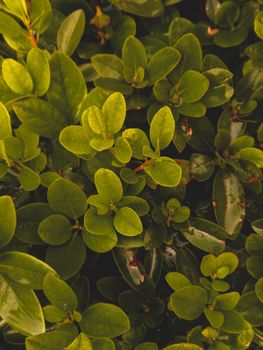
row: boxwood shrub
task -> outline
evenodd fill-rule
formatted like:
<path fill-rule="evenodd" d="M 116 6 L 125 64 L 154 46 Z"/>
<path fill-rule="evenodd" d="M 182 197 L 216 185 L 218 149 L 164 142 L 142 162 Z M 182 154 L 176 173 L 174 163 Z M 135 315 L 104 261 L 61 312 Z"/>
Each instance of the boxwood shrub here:
<path fill-rule="evenodd" d="M 262 187 L 263 145 L 263 0 L 0 0 L 0 307 L 1 349 L 52 350 L 227 350 L 263 349 L 263 191 Z"/>

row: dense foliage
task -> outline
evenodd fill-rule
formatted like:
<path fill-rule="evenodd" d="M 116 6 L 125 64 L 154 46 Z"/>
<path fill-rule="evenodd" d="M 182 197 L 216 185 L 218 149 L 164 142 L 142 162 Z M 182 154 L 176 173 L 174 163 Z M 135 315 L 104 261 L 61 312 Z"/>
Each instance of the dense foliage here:
<path fill-rule="evenodd" d="M 0 289 L 1 349 L 52 350 L 230 350 L 263 349 L 263 189 L 262 185 L 263 149 L 263 0 L 0 0 Z"/>

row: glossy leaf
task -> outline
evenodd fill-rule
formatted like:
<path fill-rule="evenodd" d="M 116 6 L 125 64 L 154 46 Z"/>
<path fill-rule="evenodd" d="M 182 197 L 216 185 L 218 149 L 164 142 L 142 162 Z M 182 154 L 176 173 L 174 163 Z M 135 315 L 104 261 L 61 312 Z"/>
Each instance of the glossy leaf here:
<path fill-rule="evenodd" d="M 84 79 L 83 75 L 77 65 L 66 55 L 62 52 L 57 51 L 51 57 L 50 61 L 51 75 L 51 83 L 50 88 L 48 92 L 48 99 L 56 108 L 62 112 L 65 118 L 69 121 L 78 116 L 78 113 L 81 107 L 81 104 L 87 92 L 86 83 Z"/>
<path fill-rule="evenodd" d="M 164 107 L 158 111 L 155 115 L 151 122 L 150 129 L 150 138 L 153 145 L 156 150 L 160 150 L 165 148 L 168 147 L 172 140 L 174 133 L 175 127 L 175 123 L 174 118 L 171 111 L 168 107 Z"/>
<path fill-rule="evenodd" d="M 228 171 L 221 171 L 217 173 L 214 182 L 214 191 L 213 196 L 214 204 L 214 209 L 218 223 L 225 228 L 229 236 L 236 236 L 240 231 L 242 226 L 243 220 L 245 214 L 244 197 L 243 190 L 239 181 L 234 174 Z"/>
<path fill-rule="evenodd" d="M 149 81 L 149 85 L 153 85 L 153 84 L 167 76 L 177 65 L 179 61 L 181 56 L 178 50 L 175 49 L 171 47 L 167 47 L 160 50 L 155 53 L 151 58 L 148 64 L 147 71 L 147 76 Z"/>
<path fill-rule="evenodd" d="M 9 59 L 5 59 L 2 63 L 2 71 L 3 77 L 5 81 L 10 88 L 11 90 L 20 95 L 27 95 L 32 93 L 33 91 L 33 82 L 31 77 L 29 73 L 25 67 L 23 65 L 16 61 L 8 58 Z"/>
<path fill-rule="evenodd" d="M 187 320 L 193 320 L 199 317 L 203 312 L 205 306 L 207 302 L 207 294 L 206 290 L 199 286 L 185 286 L 175 291 L 171 296 L 171 303 L 173 310 L 179 318 Z"/>
<path fill-rule="evenodd" d="M 120 208 L 114 218 L 114 226 L 117 231 L 122 234 L 126 236 L 134 236 L 139 235 L 142 231 L 143 229 L 141 221 L 139 217 L 134 210 L 128 207 L 122 207 L 121 210 Z"/>
<path fill-rule="evenodd" d="M 114 305 L 105 303 L 97 303 L 97 304 L 90 306 L 84 314 L 83 319 L 80 325 L 82 330 L 88 335 L 97 338 L 102 338 L 107 337 L 111 338 L 116 337 L 128 331 L 130 327 L 130 322 L 126 314 L 118 307 Z"/>
<path fill-rule="evenodd" d="M 58 49 L 62 51 L 70 57 L 74 52 L 78 46 L 85 29 L 85 14 L 83 10 L 76 10 L 64 19 L 59 28 L 57 35 L 57 41 Z"/>
<path fill-rule="evenodd" d="M 16 212 L 15 207 L 13 201 L 10 196 L 1 196 L 0 199 L 0 218 L 1 222 L 0 229 L 0 246 L 1 248 L 7 245 L 12 239 L 15 232 L 16 226 Z"/>
<path fill-rule="evenodd" d="M 45 276 L 43 283 L 43 290 L 46 296 L 50 303 L 59 308 L 66 311 L 74 311 L 77 307 L 78 303 L 77 298 L 75 294 L 71 288 L 65 282 L 61 280 L 53 273 L 50 273 Z"/>
<path fill-rule="evenodd" d="M 39 302 L 36 296 L 32 290 L 26 287 L 16 283 L 8 280 L 1 276 L 0 277 L 2 294 L 1 292 L 0 310 L 0 314 L 2 319 L 13 328 L 21 333 L 25 335 L 34 335 L 45 332 L 45 326 L 44 319 L 41 307 Z"/>
<path fill-rule="evenodd" d="M 0 256 L 0 270 L 2 274 L 12 281 L 20 284 L 28 288 L 35 289 L 42 289 L 43 280 L 47 273 L 55 271 L 46 264 L 40 260 L 26 253 L 20 252 L 10 251 L 5 253 Z"/>
<path fill-rule="evenodd" d="M 119 202 L 122 196 L 123 192 L 123 190 L 121 182 L 119 178 L 113 171 L 106 169 L 101 168 L 95 173 L 94 180 L 97 191 L 106 201 L 115 203 Z"/>
<path fill-rule="evenodd" d="M 38 96 L 42 96 L 46 94 L 50 85 L 50 69 L 48 57 L 47 53 L 37 48 L 32 48 L 28 54 L 26 67 L 30 74 L 33 82 L 34 89 L 34 93 Z"/>
<path fill-rule="evenodd" d="M 182 171 L 180 166 L 173 160 L 169 158 L 164 157 L 160 157 L 157 161 L 146 167 L 145 168 L 145 172 L 158 184 L 162 186 L 171 187 L 177 186 L 180 183 Z"/>
<path fill-rule="evenodd" d="M 71 240 L 66 243 L 62 245 L 57 247 L 53 246 L 49 246 L 49 247 L 46 253 L 46 261 L 50 266 L 54 268 L 59 275 L 64 279 L 68 279 L 76 274 L 80 269 L 84 263 L 86 258 L 86 248 L 83 242 L 79 236 L 73 236 Z"/>
<path fill-rule="evenodd" d="M 87 199 L 85 194 L 79 186 L 68 180 L 64 179 L 58 179 L 49 186 L 47 197 L 48 195 L 48 200 L 49 204 L 53 210 L 57 212 L 75 220 L 84 214 L 86 210 L 87 206 Z"/>

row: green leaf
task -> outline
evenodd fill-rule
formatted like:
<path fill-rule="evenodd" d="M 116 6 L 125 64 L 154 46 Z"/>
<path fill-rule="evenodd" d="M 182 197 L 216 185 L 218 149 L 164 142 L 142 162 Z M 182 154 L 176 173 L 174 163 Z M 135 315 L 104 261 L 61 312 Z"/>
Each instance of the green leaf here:
<path fill-rule="evenodd" d="M 239 157 L 242 159 L 247 160 L 255 164 L 257 167 L 262 168 L 263 166 L 263 151 L 259 149 L 251 147 L 246 147 L 248 148 L 244 148 L 239 151 Z"/>
<path fill-rule="evenodd" d="M 206 276 L 213 276 L 213 275 L 217 270 L 217 261 L 215 256 L 211 254 L 208 254 L 203 257 L 201 262 L 200 269 L 203 275 Z"/>
<path fill-rule="evenodd" d="M 201 316 L 203 312 L 208 299 L 207 293 L 205 289 L 199 286 L 187 286 L 179 289 L 174 292 L 171 296 L 171 303 L 173 310 L 178 317 L 187 320 L 192 320 L 196 319 Z"/>
<path fill-rule="evenodd" d="M 78 336 L 70 345 L 65 348 L 65 350 L 93 350 L 93 347 L 91 342 L 89 338 L 86 334 L 81 332 Z"/>
<path fill-rule="evenodd" d="M 222 28 L 230 28 L 232 29 L 234 25 L 239 18 L 240 14 L 240 9 L 238 5 L 233 1 L 224 1 L 218 9 L 215 14 L 215 24 L 216 24 Z"/>
<path fill-rule="evenodd" d="M 263 219 L 256 219 L 258 220 L 254 220 L 251 224 L 252 227 L 255 232 L 261 236 L 263 236 Z"/>
<path fill-rule="evenodd" d="M 181 97 L 185 103 L 191 103 L 199 101 L 204 95 L 207 91 L 209 86 L 209 80 L 202 74 L 198 72 L 191 70 L 189 70 L 183 74 L 178 83 L 178 92 Z M 198 89 L 196 88 L 198 85 Z"/>
<path fill-rule="evenodd" d="M 174 17 L 169 26 L 169 42 L 171 46 L 173 46 L 181 36 L 187 33 L 192 31 L 194 27 L 194 24 L 189 20 L 185 18 L 181 17 Z"/>
<path fill-rule="evenodd" d="M 222 265 L 222 267 L 226 267 L 228 268 L 228 272 L 227 275 L 233 273 L 236 269 L 238 265 L 238 258 L 234 253 L 228 252 L 226 252 L 221 254 L 216 258 L 217 262 L 217 271 Z M 226 276 L 222 277 L 223 278 Z M 220 278 L 219 276 L 218 278 Z"/>
<path fill-rule="evenodd" d="M 263 301 L 263 279 L 262 277 L 256 282 L 255 287 L 255 292 L 258 298 L 262 303 Z"/>
<path fill-rule="evenodd" d="M 171 345 L 167 347 L 166 347 L 162 350 L 199 350 L 203 349 L 199 346 L 195 344 L 185 343 L 180 343 L 172 345 Z"/>
<path fill-rule="evenodd" d="M 249 147 L 253 147 L 254 143 L 254 138 L 250 136 L 246 135 L 243 135 L 238 137 L 231 142 L 231 148 L 235 150 L 237 152 L 244 148 Z"/>
<path fill-rule="evenodd" d="M 259 11 L 261 12 L 258 12 L 254 20 L 254 30 L 257 36 L 262 40 L 263 40 L 263 11 Z"/>
<path fill-rule="evenodd" d="M 8 10 L 21 19 L 25 19 L 24 18 L 27 14 L 28 13 L 26 4 L 25 0 L 3 0 L 4 4 L 7 6 Z"/>
<path fill-rule="evenodd" d="M 26 350 L 65 350 L 65 347 L 69 345 L 73 340 L 74 339 L 73 335 L 70 332 L 57 330 L 34 336 L 28 337 L 26 340 Z"/>
<path fill-rule="evenodd" d="M 261 235 L 255 234 L 251 234 L 247 237 L 245 247 L 249 254 L 253 255 L 257 255 L 262 256 L 263 246 L 263 238 Z"/>
<path fill-rule="evenodd" d="M 172 141 L 175 129 L 175 121 L 172 113 L 169 107 L 165 106 L 158 111 L 153 118 L 150 125 L 150 137 L 152 144 L 156 150 L 159 150 L 167 148 L 171 142 Z"/>
<path fill-rule="evenodd" d="M 250 291 L 243 294 L 240 299 L 237 309 L 248 322 L 254 327 L 262 326 L 263 324 L 263 306 L 262 302 L 258 299 L 255 293 L 255 291 Z"/>
<path fill-rule="evenodd" d="M 240 298 L 240 294 L 237 292 L 229 292 L 231 293 L 227 293 L 219 295 L 215 298 L 216 306 L 218 308 L 222 310 L 231 310 L 236 307 L 236 306 L 238 303 Z"/>
<path fill-rule="evenodd" d="M 136 236 L 143 232 L 143 228 L 142 223 L 139 217 L 136 212 L 132 209 L 128 207 L 123 207 L 118 210 L 118 211 L 114 218 L 114 226 L 117 231 L 122 234 L 126 236 Z"/>
<path fill-rule="evenodd" d="M 106 132 L 110 133 L 110 135 L 115 134 L 120 131 L 122 127 L 125 120 L 126 114 L 126 103 L 124 97 L 121 93 L 116 92 L 116 93 L 110 95 L 107 99 L 103 105 L 102 110 L 102 112 L 105 123 Z"/>
<path fill-rule="evenodd" d="M 119 136 L 115 142 L 115 147 L 113 153 L 116 159 L 119 161 L 124 164 L 129 162 L 132 156 L 132 150 L 130 145 L 126 138 Z"/>
<path fill-rule="evenodd" d="M 45 277 L 43 283 L 43 290 L 47 298 L 51 304 L 63 310 L 68 311 L 73 311 L 77 309 L 78 303 L 77 298 L 75 294 L 69 285 L 60 279 L 53 273 L 48 273 Z"/>
<path fill-rule="evenodd" d="M 111 214 L 105 215 L 98 215 L 97 210 L 98 209 L 91 207 L 93 208 L 88 209 L 84 217 L 84 225 L 86 230 L 90 233 L 92 233 L 96 235 L 105 235 L 109 233 L 113 230 L 113 218 Z"/>
<path fill-rule="evenodd" d="M 225 249 L 225 239 L 227 235 L 225 230 L 220 226 L 206 220 L 201 219 L 197 218 L 192 218 L 190 222 L 190 226 L 186 230 L 182 230 L 182 233 L 187 240 L 192 244 L 198 248 L 209 253 L 219 254 L 221 252 Z"/>
<path fill-rule="evenodd" d="M 147 0 L 142 2 L 137 0 L 132 0 L 128 2 L 125 0 L 112 0 L 112 3 L 120 9 L 124 11 L 138 16 L 147 17 L 154 17 L 162 15 L 164 9 L 161 0 Z"/>
<path fill-rule="evenodd" d="M 108 203 L 113 202 L 113 203 L 117 203 L 121 200 L 123 193 L 122 183 L 121 182 L 118 176 L 112 171 L 108 169 L 102 168 L 95 173 L 94 180 L 97 191 Z"/>
<path fill-rule="evenodd" d="M 78 46 L 83 35 L 85 27 L 85 12 L 81 9 L 73 12 L 64 19 L 60 25 L 57 35 L 57 45 L 59 50 L 70 56 L 74 53 Z"/>
<path fill-rule="evenodd" d="M 23 65 L 16 61 L 10 58 L 8 58 L 2 61 L 2 72 L 4 80 L 11 90 L 20 95 L 27 95 L 32 93 L 33 91 L 33 82 L 31 77 L 29 73 L 25 67 Z"/>
<path fill-rule="evenodd" d="M 68 219 L 65 216 L 57 214 L 54 214 L 49 216 L 43 220 L 40 224 L 38 228 L 38 233 L 41 239 L 48 244 L 53 245 L 60 245 L 65 243 L 71 238 L 72 234 L 72 225 Z"/>
<path fill-rule="evenodd" d="M 20 38 L 26 33 L 14 18 L 7 14 L 3 12 L 0 12 L 0 33 L 6 36 L 13 38 L 21 36 L 20 37 Z"/>
<path fill-rule="evenodd" d="M 69 151 L 76 154 L 82 155 L 84 154 L 91 155 L 95 154 L 95 151 L 89 144 L 91 137 L 83 126 L 71 125 L 62 130 L 59 136 L 59 140 L 63 147 Z"/>
<path fill-rule="evenodd" d="M 122 134 L 123 137 L 127 139 L 131 147 L 132 151 L 132 156 L 137 159 L 141 160 L 145 159 L 144 153 L 143 152 L 143 148 L 147 146 L 149 147 L 150 145 L 149 140 L 147 136 L 144 131 L 138 128 L 129 128 L 125 130 L 124 130 Z"/>
<path fill-rule="evenodd" d="M 13 108 L 17 116 L 24 126 L 28 128 L 37 134 L 41 136 L 48 137 L 52 137 L 57 135 L 66 125 L 66 121 L 63 115 L 53 106 L 49 103 L 43 100 L 35 98 L 29 98 L 29 99 L 14 103 Z"/>
<path fill-rule="evenodd" d="M 125 283 L 122 278 L 122 277 L 113 276 L 110 276 L 99 279 L 96 283 L 96 286 L 98 290 L 105 298 L 110 300 L 114 302 L 118 300 L 118 296 L 126 287 Z"/>
<path fill-rule="evenodd" d="M 119 209 L 120 208 L 126 206 L 132 208 L 139 216 L 143 216 L 148 214 L 150 208 L 148 203 L 145 199 L 135 196 L 123 196 L 121 200 L 118 204 Z"/>
<path fill-rule="evenodd" d="M 181 56 L 178 50 L 171 47 L 165 47 L 156 52 L 151 58 L 148 64 L 147 71 L 147 76 L 149 81 L 149 85 L 152 85 L 158 81 L 164 78 L 177 66 L 179 61 L 180 61 Z"/>
<path fill-rule="evenodd" d="M 200 43 L 196 36 L 191 33 L 187 33 L 180 37 L 174 46 L 181 54 L 181 58 L 179 63 L 175 70 L 169 75 L 176 84 L 176 81 L 182 74 L 188 70 L 200 71 L 202 66 L 202 52 L 201 48 Z"/>
<path fill-rule="evenodd" d="M 226 292 L 230 287 L 229 283 L 224 281 L 218 280 L 214 280 L 213 282 L 212 280 L 211 286 L 213 289 L 219 292 Z"/>
<path fill-rule="evenodd" d="M 95 137 L 91 139 L 89 143 L 91 147 L 95 150 L 99 152 L 110 149 L 113 145 L 114 144 L 114 140 L 113 138 L 107 139 L 99 138 L 101 137 L 95 138 Z"/>
<path fill-rule="evenodd" d="M 117 235 L 115 230 L 112 230 L 112 231 L 105 235 L 97 235 L 84 231 L 83 234 L 83 239 L 88 248 L 98 253 L 104 253 L 109 251 L 115 247 L 117 243 L 118 239 Z"/>
<path fill-rule="evenodd" d="M 50 208 L 47 203 L 34 202 L 21 207 L 17 211 L 17 223 L 18 221 L 16 232 L 16 237 L 23 242 L 31 244 L 42 244 L 42 241 L 37 233 L 38 231 L 38 227 L 41 221 L 54 212 Z"/>
<path fill-rule="evenodd" d="M 110 78 L 119 80 L 122 79 L 123 75 L 123 63 L 121 59 L 117 56 L 112 54 L 98 54 L 93 56 L 92 56 L 91 60 L 92 64 L 96 71 L 101 77 L 106 78 Z"/>
<path fill-rule="evenodd" d="M 9 196 L 1 196 L 0 199 L 0 223 L 1 221 L 0 230 L 0 248 L 2 248 L 6 246 L 12 239 L 14 235 L 16 227 L 16 211 L 12 198 Z"/>
<path fill-rule="evenodd" d="M 206 106 L 201 102 L 198 102 L 194 103 L 190 103 L 192 104 L 184 103 L 179 107 L 178 106 L 178 111 L 183 115 L 185 116 L 197 118 L 197 117 L 201 117 L 205 116 L 206 112 Z"/>
<path fill-rule="evenodd" d="M 68 217 L 77 220 L 80 216 L 84 215 L 87 208 L 87 199 L 85 194 L 81 188 L 77 185 L 69 180 L 63 179 L 58 179 L 50 185 L 47 196 L 50 207 L 55 211 Z"/>
<path fill-rule="evenodd" d="M 33 335 L 45 332 L 45 326 L 44 319 L 42 311 L 41 306 L 36 296 L 32 290 L 28 288 L 14 282 L 9 281 L 2 276 L 0 276 L 1 287 L 0 310 L 0 315 L 2 320 L 8 324 L 8 325 L 22 334 L 27 336 L 29 335 Z"/>
<path fill-rule="evenodd" d="M 151 164 L 146 166 L 144 170 L 156 183 L 162 186 L 169 187 L 174 187 L 178 185 L 180 183 L 182 171 L 181 167 L 172 159 L 165 157 L 161 157 L 156 161 L 155 161 Z"/>
<path fill-rule="evenodd" d="M 222 325 L 224 321 L 224 317 L 222 312 L 216 310 L 212 310 L 208 308 L 206 308 L 204 312 L 207 319 L 211 325 L 212 327 L 216 328 L 220 328 Z"/>
<path fill-rule="evenodd" d="M 81 107 L 81 103 L 86 95 L 87 91 L 86 83 L 82 73 L 78 67 L 67 55 L 62 52 L 57 51 L 52 55 L 50 60 L 51 76 L 51 84 L 48 93 L 48 99 L 57 109 L 61 111 L 67 120 L 70 121 L 74 118 L 78 118 L 78 113 Z"/>
<path fill-rule="evenodd" d="M 107 200 L 105 200 L 105 198 L 98 194 L 96 194 L 88 197 L 88 203 L 92 206 L 96 207 L 99 215 L 103 215 L 107 214 L 109 210 L 108 205 L 109 204 Z"/>
<path fill-rule="evenodd" d="M 67 316 L 67 311 L 62 310 L 59 308 L 53 305 L 47 305 L 43 307 L 43 311 L 44 315 L 46 321 L 53 323 L 57 323 L 63 321 Z"/>
<path fill-rule="evenodd" d="M 142 343 L 136 346 L 135 350 L 158 350 L 158 348 L 157 344 L 148 342 L 143 342 L 145 343 Z"/>
<path fill-rule="evenodd" d="M 212 175 L 214 171 L 215 167 L 214 161 L 209 157 L 205 155 L 201 154 L 197 154 L 195 153 L 191 155 L 190 164 L 190 171 L 191 175 L 199 181 L 202 182 L 208 180 Z"/>
<path fill-rule="evenodd" d="M 57 247 L 53 246 L 49 246 L 49 247 L 46 253 L 46 262 L 55 269 L 62 278 L 66 280 L 75 275 L 80 269 L 84 263 L 86 258 L 86 248 L 82 240 L 79 236 L 73 236 L 68 242 L 62 245 Z"/>
<path fill-rule="evenodd" d="M 216 107 L 222 105 L 227 102 L 231 98 L 234 93 L 234 89 L 231 85 L 231 80 L 233 76 L 231 72 L 226 69 L 222 68 L 212 68 L 204 72 L 204 76 L 205 75 L 209 81 L 209 89 L 201 101 L 209 108 Z"/>
<path fill-rule="evenodd" d="M 24 286 L 28 288 L 35 289 L 42 289 L 43 280 L 46 274 L 49 272 L 55 271 L 53 269 L 43 262 L 35 257 L 25 253 L 12 251 L 13 252 L 6 252 L 0 256 L 0 269 L 1 273 L 9 279 Z"/>
<path fill-rule="evenodd" d="M 122 15 L 117 22 L 116 25 L 114 33 L 110 40 L 115 48 L 120 52 L 122 48 L 125 41 L 127 37 L 131 36 L 135 36 L 136 32 L 136 24 L 135 20 L 131 17 L 126 15 Z"/>
<path fill-rule="evenodd" d="M 224 322 L 222 326 L 221 327 L 222 330 L 228 333 L 235 334 L 237 334 L 244 330 L 245 326 L 245 321 L 243 317 L 240 313 L 235 310 L 231 310 L 229 311 L 225 311 L 223 312 L 224 316 Z"/>
<path fill-rule="evenodd" d="M 111 339 L 107 338 L 103 338 L 99 339 L 92 339 L 92 349 L 95 350 L 115 350 L 115 344 Z"/>
<path fill-rule="evenodd" d="M 231 136 L 229 131 L 225 129 L 219 129 L 216 135 L 215 140 L 215 148 L 220 152 L 222 152 L 228 148 L 231 142 Z"/>
<path fill-rule="evenodd" d="M 230 30 L 228 29 L 223 29 L 221 30 L 215 35 L 214 40 L 215 44 L 221 47 L 226 48 L 232 47 L 236 46 L 240 44 L 245 40 L 248 35 L 248 29 L 247 27 L 243 25 L 239 25 Z"/>
<path fill-rule="evenodd" d="M 20 183 L 22 188 L 26 191 L 32 191 L 36 190 L 39 186 L 41 181 L 39 175 L 30 168 L 21 163 L 19 163 L 19 168 L 18 179 Z"/>
<path fill-rule="evenodd" d="M 80 325 L 81 329 L 89 336 L 97 338 L 102 338 L 106 337 L 113 338 L 119 336 L 124 333 L 130 329 L 130 322 L 126 314 L 118 307 L 114 305 L 105 303 L 98 303 L 89 307 L 83 315 L 83 319 Z"/>
<path fill-rule="evenodd" d="M 206 6 L 205 8 L 207 16 L 208 16 L 213 23 L 215 20 L 215 15 L 221 5 L 219 1 L 217 0 L 207 0 L 206 2 Z"/>
<path fill-rule="evenodd" d="M 263 123 L 261 123 L 257 131 L 257 139 L 261 142 L 263 142 Z"/>
<path fill-rule="evenodd" d="M 90 127 L 92 131 L 99 135 L 100 135 L 104 138 L 107 138 L 106 130 L 106 126 L 105 119 L 100 108 L 94 105 L 95 106 L 92 106 L 86 111 L 84 115 L 87 115 L 88 122 Z"/>
<path fill-rule="evenodd" d="M 225 228 L 229 236 L 235 237 L 240 232 L 245 214 L 244 195 L 243 189 L 239 181 L 235 175 L 228 170 L 220 170 L 216 175 L 214 182 L 213 195 L 214 205 L 214 209 L 217 221 L 221 226 Z"/>
<path fill-rule="evenodd" d="M 263 275 L 263 258 L 260 256 L 252 255 L 247 259 L 246 266 L 248 272 L 255 278 L 261 278 Z"/>
<path fill-rule="evenodd" d="M 26 66 L 28 71 L 30 74 L 33 81 L 34 90 L 33 90 L 36 95 L 38 96 L 42 96 L 46 94 L 50 85 L 50 69 L 48 55 L 45 51 L 41 50 L 38 48 L 34 48 L 29 51 L 27 58 L 27 62 Z"/>
<path fill-rule="evenodd" d="M 30 9 L 30 20 L 32 24 L 33 22 L 33 29 L 39 33 L 40 34 L 44 33 L 47 30 L 51 23 L 52 19 L 52 10 L 51 5 L 49 0 L 31 0 Z"/>
<path fill-rule="evenodd" d="M 2 102 L 0 100 L 0 126 L 1 124 L 0 133 L 0 140 L 7 136 L 11 136 L 12 134 L 11 122 L 9 113 L 8 112 L 8 111 Z"/>
<path fill-rule="evenodd" d="M 177 272 L 169 272 L 165 277 L 166 281 L 171 288 L 175 291 L 180 289 L 181 288 L 186 287 L 191 285 L 191 283 L 188 278 L 181 273 Z"/>
<path fill-rule="evenodd" d="M 190 209 L 186 206 L 181 206 L 180 208 L 176 209 L 175 213 L 173 218 L 176 223 L 182 223 L 189 219 L 190 215 Z"/>
<path fill-rule="evenodd" d="M 122 60 L 124 64 L 124 71 L 128 82 L 132 82 L 136 83 L 138 78 L 137 74 L 139 69 L 140 68 L 145 69 L 148 61 L 145 49 L 142 43 L 137 39 L 133 36 L 129 36 L 125 41 L 122 50 Z"/>

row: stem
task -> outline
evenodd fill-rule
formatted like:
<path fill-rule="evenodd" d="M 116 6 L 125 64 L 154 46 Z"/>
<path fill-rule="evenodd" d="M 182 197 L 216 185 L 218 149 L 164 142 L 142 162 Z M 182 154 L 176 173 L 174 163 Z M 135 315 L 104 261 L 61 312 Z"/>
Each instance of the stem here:
<path fill-rule="evenodd" d="M 27 29 L 29 36 L 29 38 L 34 48 L 36 48 L 38 47 L 38 43 L 36 38 L 34 34 L 34 31 L 31 26 L 32 26 L 32 24 L 28 15 L 26 18 L 24 18 L 23 22 Z M 28 11 L 29 12 L 31 8 L 31 4 L 30 1 L 27 1 L 26 3 Z"/>
<path fill-rule="evenodd" d="M 29 29 L 28 27 L 29 37 L 30 39 L 34 48 L 37 48 L 38 46 L 37 40 L 36 39 L 32 28 Z"/>
<path fill-rule="evenodd" d="M 154 160 L 150 159 L 151 160 L 147 160 L 142 164 L 134 169 L 135 172 L 138 172 L 144 170 L 146 166 L 147 166 L 154 162 Z"/>

